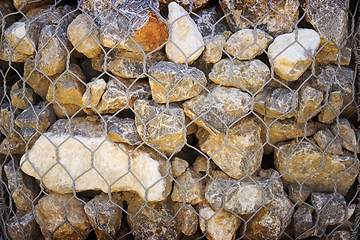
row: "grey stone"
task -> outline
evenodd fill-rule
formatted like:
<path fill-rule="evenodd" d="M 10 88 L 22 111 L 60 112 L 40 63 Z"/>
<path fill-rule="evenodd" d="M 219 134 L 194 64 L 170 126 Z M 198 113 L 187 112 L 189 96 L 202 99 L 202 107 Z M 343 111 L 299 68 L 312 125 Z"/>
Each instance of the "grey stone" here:
<path fill-rule="evenodd" d="M 110 199 L 107 194 L 100 194 L 95 197 L 91 200 L 84 206 L 84 210 L 89 220 L 92 227 L 95 228 L 96 237 L 101 240 L 110 239 L 114 238 L 116 234 L 119 230 L 121 225 L 122 211 L 122 203 L 115 195 Z"/>
<path fill-rule="evenodd" d="M 336 231 L 330 235 L 329 239 L 332 240 L 350 240 L 351 238 L 351 233 L 348 231 L 342 230 L 338 230 L 340 231 Z"/>
<path fill-rule="evenodd" d="M 272 1 L 272 4 L 264 0 L 237 0 L 233 1 L 229 0 L 220 0 L 219 2 L 231 30 L 235 32 L 241 29 L 252 28 L 257 23 L 257 28 L 266 32 L 275 37 L 281 34 L 291 32 L 295 27 L 294 23 L 298 22 L 299 5 L 300 5 L 298 0 L 285 0 L 287 1 L 280 0 Z"/>
<path fill-rule="evenodd" d="M 134 107 L 136 114 L 135 121 L 139 135 L 145 143 L 160 151 L 165 153 L 166 155 L 170 155 L 181 150 L 186 142 L 185 115 L 181 105 L 173 103 L 168 106 L 155 103 L 153 100 L 144 100 L 140 99 L 135 102 Z"/>
<path fill-rule="evenodd" d="M 247 175 L 252 175 L 255 171 L 259 169 L 262 161 L 263 152 L 261 136 L 261 124 L 258 119 L 250 115 L 241 119 L 229 130 L 228 134 L 222 133 L 215 136 L 205 130 L 200 128 L 196 135 L 199 140 L 199 146 L 201 150 L 209 156 L 211 156 L 211 158 L 218 167 L 232 178 L 239 179 Z"/>
<path fill-rule="evenodd" d="M 218 84 L 225 86 L 231 86 L 239 88 L 244 91 L 250 92 L 253 94 L 263 87 L 270 78 L 270 71 L 268 67 L 260 60 L 256 59 L 249 61 L 243 61 L 227 59 L 223 59 L 216 63 L 213 67 L 208 77 L 213 81 Z"/>
<path fill-rule="evenodd" d="M 176 220 L 179 228 L 182 233 L 187 236 L 191 236 L 196 233 L 196 232 L 198 228 L 198 221 L 199 223 L 198 216 L 196 211 L 192 206 L 192 205 L 184 203 L 180 203 L 174 202 L 173 205 L 174 212 L 176 216 Z"/>
<path fill-rule="evenodd" d="M 9 235 L 12 240 L 23 239 L 40 239 L 38 240 L 44 239 L 36 222 L 35 219 L 33 212 L 29 212 L 23 216 L 19 216 L 18 214 L 14 216 L 9 220 L 6 223 L 7 230 Z"/>
<path fill-rule="evenodd" d="M 126 118 L 119 118 L 115 116 L 111 116 L 105 115 L 106 116 L 102 116 L 104 120 L 103 125 L 105 126 L 103 127 L 107 129 L 107 135 L 109 139 L 110 140 L 114 142 L 120 142 L 127 143 L 131 145 L 139 145 L 142 141 L 137 131 L 134 119 Z"/>
<path fill-rule="evenodd" d="M 183 103 L 184 113 L 199 126 L 204 128 L 212 134 L 214 135 L 226 132 L 228 128 L 238 121 L 241 117 L 247 114 L 251 109 L 252 100 L 249 94 L 236 88 L 220 86 L 212 84 L 198 96 Z"/>
<path fill-rule="evenodd" d="M 352 125 L 346 118 L 343 118 L 338 120 L 339 121 L 335 123 L 331 126 L 331 130 L 334 135 L 338 138 L 342 146 L 346 149 L 354 153 L 356 148 L 356 152 L 360 152 L 360 146 L 358 146 L 358 142 L 356 138 L 356 134 Z"/>
<path fill-rule="evenodd" d="M 291 202 L 298 204 L 296 205 L 300 205 L 304 203 L 312 192 L 311 188 L 294 183 L 288 186 L 289 199 L 293 201 Z"/>
<path fill-rule="evenodd" d="M 204 9 L 199 11 L 194 15 L 191 16 L 196 24 L 199 30 L 203 37 L 212 36 L 214 30 L 214 35 L 222 34 L 229 29 L 226 21 L 223 17 L 223 13 L 220 7 L 216 6 L 213 7 Z"/>
<path fill-rule="evenodd" d="M 15 109 L 16 108 L 23 110 L 30 106 L 31 106 L 35 103 L 36 97 L 32 88 L 25 87 L 25 83 L 24 85 L 22 84 L 22 80 L 19 80 L 19 82 L 15 84 L 10 92 L 11 103 Z M 20 81 L 20 85 L 22 85 L 24 86 L 16 86 Z"/>
<path fill-rule="evenodd" d="M 212 38 L 208 37 L 209 38 L 204 39 L 205 43 L 206 43 L 204 51 L 202 57 L 206 64 L 207 63 L 216 63 L 220 61 L 222 57 L 224 46 L 225 48 L 226 38 L 222 35 L 216 35 Z"/>
<path fill-rule="evenodd" d="M 314 139 L 322 150 L 329 154 L 339 155 L 343 155 L 342 147 L 338 137 L 335 138 L 335 137 L 329 129 L 323 129 L 325 130 L 320 130 L 314 134 Z"/>
<path fill-rule="evenodd" d="M 24 54 L 12 49 L 10 46 L 10 45 L 6 38 L 4 37 L 1 42 L 0 47 L 0 59 L 4 61 L 19 62 L 25 62 L 29 56 L 29 55 Z"/>
<path fill-rule="evenodd" d="M 170 102 L 182 101 L 199 95 L 202 90 L 206 87 L 207 83 L 207 79 L 204 73 L 198 69 L 193 67 L 188 67 L 183 64 L 178 64 L 170 62 L 161 61 L 157 64 L 149 69 L 148 72 L 151 77 L 149 77 L 149 83 L 151 88 L 152 96 L 155 102 L 160 103 L 166 103 L 168 98 Z"/>
<path fill-rule="evenodd" d="M 306 205 L 301 205 L 295 212 L 293 217 L 294 223 L 295 233 L 295 237 L 299 237 L 299 239 L 303 239 L 307 237 L 315 235 L 314 234 L 314 229 L 310 230 L 313 226 L 314 225 L 312 215 L 314 209 L 312 206 Z"/>
<path fill-rule="evenodd" d="M 296 113 L 296 112 L 298 105 L 298 98 L 299 100 L 298 92 L 294 92 L 293 90 L 286 88 L 278 88 L 273 90 L 268 100 L 266 107 L 266 112 L 265 116 L 268 118 L 278 118 L 281 120 L 283 120 L 287 118 L 292 118 Z"/>
<path fill-rule="evenodd" d="M 17 19 L 15 15 L 10 15 L 14 10 L 14 8 L 11 3 L 11 1 L 2 1 L 0 4 L 0 15 L 3 16 L 7 16 L 6 18 L 2 17 L 0 20 L 0 26 L 4 26 L 4 28 L 0 30 L 0 34 L 2 34 L 5 29 L 16 21 Z"/>
<path fill-rule="evenodd" d="M 298 121 L 303 122 L 308 121 L 319 113 L 320 109 L 323 99 L 323 93 L 311 87 L 307 86 L 303 86 L 300 90 L 299 103 L 299 110 L 298 115 L 296 115 Z"/>
<path fill-rule="evenodd" d="M 172 171 L 173 177 L 176 178 L 180 176 L 180 175 L 184 173 L 189 166 L 189 163 L 185 160 L 178 157 L 176 157 L 171 161 Z"/>

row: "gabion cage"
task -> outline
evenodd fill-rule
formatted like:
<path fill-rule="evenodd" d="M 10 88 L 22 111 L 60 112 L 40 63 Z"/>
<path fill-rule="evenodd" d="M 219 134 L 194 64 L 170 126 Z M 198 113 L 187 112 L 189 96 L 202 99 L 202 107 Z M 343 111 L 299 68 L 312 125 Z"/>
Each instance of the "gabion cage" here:
<path fill-rule="evenodd" d="M 359 108 L 360 34 L 359 3 L 355 0 L 174 0 L 1 0 L 0 5 L 1 40 L 0 45 L 0 155 L 1 173 L 0 196 L 0 239 L 7 239 L 230 239 L 359 239 L 358 229 L 360 224 L 359 199 Z"/>

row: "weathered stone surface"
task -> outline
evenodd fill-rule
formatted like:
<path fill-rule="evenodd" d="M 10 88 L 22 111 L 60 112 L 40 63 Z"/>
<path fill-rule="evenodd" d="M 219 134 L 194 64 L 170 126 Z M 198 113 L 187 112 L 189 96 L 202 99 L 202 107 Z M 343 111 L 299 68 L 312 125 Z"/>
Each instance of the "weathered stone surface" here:
<path fill-rule="evenodd" d="M 102 96 L 106 89 L 106 83 L 104 79 L 100 78 L 96 78 L 91 81 L 92 82 L 87 83 L 87 87 L 85 92 L 82 97 L 82 102 L 85 107 L 90 111 L 94 108 L 92 107 L 96 108 L 100 101 Z"/>
<path fill-rule="evenodd" d="M 244 91 L 248 91 L 254 94 L 256 92 L 270 79 L 270 71 L 268 67 L 260 60 L 256 59 L 249 61 L 242 61 L 226 59 L 222 59 L 222 60 L 215 64 L 212 69 L 208 77 L 213 81 L 218 84 L 222 84 L 224 86 L 231 86 L 239 88 Z"/>
<path fill-rule="evenodd" d="M 120 228 L 121 224 L 122 212 L 122 202 L 117 199 L 116 196 L 111 198 L 111 200 L 107 194 L 100 194 L 95 197 L 91 200 L 84 206 L 84 210 L 89 220 L 92 227 L 95 228 L 96 237 L 101 240 L 110 239 L 114 238 L 116 234 Z"/>
<path fill-rule="evenodd" d="M 206 44 L 205 47 L 202 57 L 206 64 L 207 63 L 216 63 L 220 61 L 222 57 L 224 46 L 225 48 L 226 38 L 222 35 L 216 35 L 212 38 L 208 37 L 205 41 Z"/>
<path fill-rule="evenodd" d="M 3 16 L 0 20 L 0 26 L 5 26 L 3 27 L 5 28 L 0 30 L 0 34 L 2 34 L 5 29 L 10 25 L 17 20 L 15 15 L 10 15 L 14 10 L 14 8 L 10 1 L 2 1 L 0 4 L 0 15 Z M 5 17 L 6 15 L 6 19 Z"/>
<path fill-rule="evenodd" d="M 325 129 L 323 130 L 319 130 L 319 131 L 315 133 L 314 138 L 320 148 L 324 151 L 329 154 L 339 155 L 343 155 L 342 147 L 338 137 L 335 138 L 335 137 L 329 129 Z"/>
<path fill-rule="evenodd" d="M 133 109 L 136 100 L 141 99 L 147 99 L 151 96 L 151 92 L 150 87 L 147 81 L 142 80 L 138 80 L 134 83 L 128 80 L 115 78 L 111 78 L 106 85 L 106 89 L 101 99 L 100 103 L 96 107 L 98 111 L 102 114 L 110 113 L 114 113 L 124 108 L 124 109 L 132 107 Z"/>
<path fill-rule="evenodd" d="M 332 240 L 349 240 L 351 239 L 351 235 L 349 231 L 341 230 L 340 231 L 336 231 L 330 235 L 329 239 Z"/>
<path fill-rule="evenodd" d="M 313 117 L 318 113 L 319 113 L 321 105 L 323 100 L 323 96 L 322 92 L 308 86 L 303 86 L 300 91 L 298 116 L 297 114 L 296 116 L 299 122 L 306 122 Z"/>
<path fill-rule="evenodd" d="M 187 116 L 185 116 L 185 121 L 187 132 L 187 133 L 185 134 L 190 135 L 197 132 L 198 128 L 198 126 Z"/>
<path fill-rule="evenodd" d="M 0 111 L 0 130 L 3 135 L 8 136 L 11 134 L 15 127 L 15 121 L 16 117 L 20 114 L 20 110 L 18 109 L 13 108 L 11 104 L 7 103 L 3 103 L 1 106 Z"/>
<path fill-rule="evenodd" d="M 195 1 L 183 0 L 159 0 L 160 3 L 163 3 L 168 5 L 169 3 L 174 1 L 180 5 L 188 11 L 191 12 L 189 11 L 195 12 L 207 5 L 210 1 L 208 0 L 199 0 Z"/>
<path fill-rule="evenodd" d="M 36 206 L 35 205 L 36 220 L 40 226 L 41 231 L 46 239 L 83 239 L 90 230 L 91 226 L 87 217 L 84 211 L 84 203 L 78 199 L 74 198 L 73 194 L 62 194 L 52 193 L 41 198 Z M 51 235 L 50 237 L 49 232 Z"/>
<path fill-rule="evenodd" d="M 74 104 L 67 104 L 53 103 L 53 107 L 55 114 L 58 118 L 66 118 L 71 117 L 76 115 L 77 117 L 85 115 L 83 111 L 81 111 L 79 106 Z"/>
<path fill-rule="evenodd" d="M 60 104 L 70 104 L 79 106 L 79 108 L 83 106 L 82 101 L 82 97 L 85 92 L 86 88 L 86 80 L 83 74 L 81 69 L 78 65 L 74 64 L 70 64 L 69 69 L 65 72 L 59 76 L 55 83 L 51 83 L 49 86 L 48 91 L 46 96 L 46 100 L 53 103 L 55 101 Z"/>
<path fill-rule="evenodd" d="M 6 37 L 11 48 L 15 49 L 14 50 L 26 55 L 33 55 L 37 46 L 38 42 L 38 35 L 40 30 L 39 27 L 34 24 L 32 25 L 27 24 L 24 22 L 19 21 L 14 23 L 9 27 L 7 28 L 4 34 L 4 37 Z"/>
<path fill-rule="evenodd" d="M 323 154 L 322 151 L 311 142 L 305 140 L 297 144 L 291 143 L 278 144 L 276 150 L 275 148 L 274 162 L 276 169 L 283 175 L 282 180 L 285 185 L 296 182 L 295 178 L 302 184 L 311 188 L 313 192 L 333 192 L 335 187 L 335 180 L 337 183 L 337 192 L 345 195 L 357 176 L 358 170 L 355 166 L 356 160 L 348 154 L 342 156 L 326 154 L 328 153 Z"/>
<path fill-rule="evenodd" d="M 320 45 L 319 49 L 321 49 L 319 53 L 317 54 L 315 58 L 315 62 L 317 66 L 323 65 L 327 65 L 331 64 L 336 65 L 340 64 L 342 66 L 347 66 L 350 64 L 352 51 L 351 42 L 351 38 L 346 40 L 347 41 L 340 46 L 337 46 L 333 41 L 329 41 L 325 39 L 321 38 Z"/>
<path fill-rule="evenodd" d="M 294 223 L 295 233 L 295 237 L 299 237 L 299 239 L 303 239 L 310 236 L 314 235 L 314 230 L 308 230 L 313 227 L 313 221 L 312 214 L 314 210 L 315 209 L 311 206 L 307 205 L 301 205 L 295 212 L 293 217 Z"/>
<path fill-rule="evenodd" d="M 116 145 L 106 140 L 105 134 L 103 130 L 102 124 L 96 117 L 80 118 L 73 118 L 70 123 L 67 119 L 59 120 L 42 136 L 37 141 L 34 146 L 28 153 L 22 157 L 21 162 L 22 170 L 29 175 L 38 179 L 42 176 L 43 184 L 50 190 L 60 193 L 66 193 L 73 192 L 73 185 L 75 181 L 75 191 L 96 190 L 100 189 L 105 192 L 129 191 L 131 190 L 137 192 L 143 197 L 145 197 L 145 190 L 143 187 L 149 188 L 147 192 L 148 201 L 160 201 L 165 199 L 169 195 L 171 183 L 168 177 L 164 177 L 167 173 L 167 164 L 164 158 L 163 158 L 150 149 L 145 147 L 137 148 L 134 153 L 129 158 L 129 154 L 133 152 L 135 148 L 128 145 L 120 143 Z M 124 175 L 129 169 L 133 173 Z M 143 184 L 141 186 L 132 174 Z M 62 166 L 55 163 L 57 161 L 61 162 Z M 63 169 L 66 168 L 68 173 Z"/>
<path fill-rule="evenodd" d="M 67 29 L 67 35 L 69 40 L 78 52 L 83 53 L 86 57 L 91 58 L 96 57 L 102 50 L 99 44 L 98 45 L 99 39 L 99 29 L 97 25 L 93 24 L 93 20 L 89 16 L 85 14 L 80 14 L 70 24 Z"/>
<path fill-rule="evenodd" d="M 212 84 L 198 96 L 187 101 L 183 105 L 185 114 L 199 126 L 204 128 L 212 134 L 215 135 L 221 133 L 225 133 L 229 127 L 250 111 L 252 100 L 250 95 L 236 88 L 219 86 L 215 84 Z"/>
<path fill-rule="evenodd" d="M 232 178 L 239 179 L 247 175 L 251 175 L 261 166 L 263 152 L 261 136 L 261 124 L 258 119 L 252 116 L 250 116 L 242 119 L 235 124 L 229 131 L 228 135 L 221 133 L 216 136 L 212 135 L 201 127 L 197 133 L 200 149 L 209 156 L 210 156 L 217 166 Z"/>
<path fill-rule="evenodd" d="M 36 1 L 18 0 L 13 0 L 13 4 L 16 9 L 24 13 L 28 12 L 29 10 L 43 5 L 50 4 L 54 3 L 54 0 L 40 0 Z"/>
<path fill-rule="evenodd" d="M 288 34 L 284 34 L 279 36 L 275 38 L 274 42 L 270 45 L 268 49 L 269 57 L 269 61 L 274 63 L 274 69 L 275 73 L 279 75 L 283 79 L 289 81 L 294 81 L 298 79 L 306 70 L 310 66 L 312 62 L 312 57 L 318 48 L 320 44 L 320 38 L 317 32 L 311 29 L 298 29 L 298 30 Z"/>
<path fill-rule="evenodd" d="M 12 49 L 9 44 L 9 43 L 5 37 L 4 37 L 1 42 L 0 47 L 0 59 L 4 61 L 19 62 L 25 62 L 29 56 L 29 55 L 24 54 Z"/>
<path fill-rule="evenodd" d="M 185 172 L 178 177 L 177 176 L 176 181 L 171 196 L 172 201 L 177 202 L 184 202 L 189 203 L 193 205 L 197 204 L 203 201 L 204 199 L 204 184 L 202 178 L 201 180 L 201 175 L 192 170 L 193 169 L 188 168 Z"/>
<path fill-rule="evenodd" d="M 281 120 L 283 120 L 287 118 L 292 118 L 295 114 L 296 116 L 296 111 L 298 106 L 299 98 L 299 94 L 288 88 L 278 88 L 274 89 L 269 97 L 268 101 L 266 105 L 266 109 L 265 116 L 268 118 L 278 118 Z"/>
<path fill-rule="evenodd" d="M 8 182 L 8 187 L 11 194 L 12 199 L 15 203 L 17 210 L 24 211 L 28 212 L 32 210 L 32 204 L 36 203 L 35 199 L 39 193 L 39 188 L 33 179 L 26 175 L 20 170 L 18 166 L 15 166 L 14 161 L 11 161 L 4 166 L 4 171 L 6 175 Z"/>
<path fill-rule="evenodd" d="M 168 58 L 172 61 L 176 63 L 185 63 L 192 64 L 201 54 L 204 49 L 204 42 L 202 36 L 197 27 L 194 21 L 192 20 L 187 11 L 184 10 L 181 6 L 174 2 L 171 2 L 168 6 L 169 10 L 168 21 L 172 28 L 170 35 L 170 41 L 166 43 L 165 48 L 166 53 Z"/>
<path fill-rule="evenodd" d="M 189 236 L 195 234 L 198 228 L 198 224 L 199 220 L 198 221 L 198 216 L 195 209 L 189 204 L 184 203 L 180 203 L 175 202 L 173 205 L 174 212 L 176 216 L 176 220 L 178 224 L 180 230 L 184 235 Z"/>
<path fill-rule="evenodd" d="M 343 107 L 343 103 L 344 103 L 343 97 L 341 91 L 330 92 L 328 98 L 325 104 L 326 104 L 322 109 L 319 115 L 318 116 L 319 121 L 323 123 L 330 123 L 337 117 L 335 116 L 339 116 Z"/>
<path fill-rule="evenodd" d="M 223 17 L 223 13 L 220 7 L 216 6 L 213 7 L 204 9 L 199 11 L 195 14 L 191 16 L 196 24 L 199 31 L 201 33 L 203 37 L 212 36 L 213 34 L 213 30 L 215 35 L 222 34 L 228 30 L 228 25 L 226 21 Z"/>
<path fill-rule="evenodd" d="M 237 0 L 233 1 L 229 0 L 220 0 L 219 2 L 231 30 L 235 32 L 241 29 L 250 28 L 257 24 L 257 28 L 266 32 L 275 37 L 281 34 L 291 32 L 295 27 L 294 23 L 298 22 L 299 5 L 300 5 L 298 0 L 285 0 L 287 1 L 280 0 L 272 1 L 271 5 L 269 1 L 261 0 Z"/>
<path fill-rule="evenodd" d="M 39 227 L 35 221 L 35 217 L 32 212 L 29 212 L 23 216 L 20 217 L 19 214 L 18 214 L 14 216 L 8 221 L 6 223 L 7 230 L 9 235 L 11 239 L 15 240 L 16 239 L 43 239 L 43 237 L 41 234 Z"/>
<path fill-rule="evenodd" d="M 356 134 L 355 133 L 354 128 L 350 122 L 347 119 L 343 118 L 338 120 L 335 124 L 331 126 L 331 130 L 334 135 L 337 136 L 342 146 L 346 149 L 354 153 L 356 148 L 356 152 L 360 152 L 360 148 L 357 144 Z"/>
<path fill-rule="evenodd" d="M 295 184 L 290 184 L 288 187 L 289 199 L 292 200 L 293 203 L 297 203 L 297 205 L 299 205 L 303 204 L 311 193 L 312 192 L 311 188 L 310 188 L 306 186 L 302 186 L 294 183 Z"/>
<path fill-rule="evenodd" d="M 178 157 L 176 157 L 171 161 L 173 177 L 176 178 L 180 176 L 180 175 L 184 173 L 189 166 L 189 163 L 185 160 Z"/>
<path fill-rule="evenodd" d="M 150 74 L 149 81 L 153 98 L 155 102 L 160 103 L 167 103 L 167 95 L 170 102 L 182 101 L 196 96 L 206 87 L 207 83 L 207 79 L 204 73 L 198 69 L 193 67 L 187 67 L 186 65 L 169 62 L 162 61 L 157 64 L 149 69 L 148 72 Z"/>
<path fill-rule="evenodd" d="M 225 51 L 234 57 L 240 60 L 250 60 L 263 53 L 263 48 L 265 51 L 273 40 L 273 38 L 265 32 L 261 30 L 245 29 L 241 29 L 243 30 L 238 31 L 231 36 L 227 41 L 225 47 Z"/>
<path fill-rule="evenodd" d="M 136 113 L 135 121 L 139 135 L 147 144 L 168 155 L 170 155 L 181 150 L 186 142 L 185 115 L 183 110 L 179 104 L 170 104 L 169 106 L 157 104 L 152 100 L 144 100 L 140 99 L 135 102 L 134 109 Z"/>
<path fill-rule="evenodd" d="M 215 163 L 209 159 L 203 156 L 200 156 L 196 158 L 195 162 L 194 162 L 192 167 L 194 171 L 203 175 L 204 175 L 208 172 L 206 171 L 209 170 L 209 174 L 212 174 L 214 170 L 215 172 L 216 167 Z"/>
<path fill-rule="evenodd" d="M 241 223 L 241 220 L 235 215 L 225 210 L 223 210 L 216 212 L 208 205 L 204 204 L 199 207 L 199 213 L 201 217 L 199 219 L 199 223 L 201 231 L 205 234 L 207 234 L 209 239 L 218 240 L 231 240 L 235 238 L 235 234 Z"/>
<path fill-rule="evenodd" d="M 36 99 L 35 98 L 34 91 L 30 88 L 24 86 L 17 86 L 15 84 L 10 92 L 11 103 L 15 109 L 16 108 L 23 110 L 30 106 L 34 104 Z M 22 81 L 23 80 L 18 80 L 21 81 L 20 84 L 22 85 Z"/>
<path fill-rule="evenodd" d="M 135 124 L 135 120 L 130 118 L 119 118 L 115 116 L 111 116 L 105 115 L 106 116 L 102 116 L 105 122 L 104 121 L 104 126 L 107 130 L 107 135 L 109 139 L 110 140 L 114 142 L 121 142 L 126 143 L 132 145 L 137 145 L 141 143 L 142 141 L 137 131 L 137 129 Z"/>

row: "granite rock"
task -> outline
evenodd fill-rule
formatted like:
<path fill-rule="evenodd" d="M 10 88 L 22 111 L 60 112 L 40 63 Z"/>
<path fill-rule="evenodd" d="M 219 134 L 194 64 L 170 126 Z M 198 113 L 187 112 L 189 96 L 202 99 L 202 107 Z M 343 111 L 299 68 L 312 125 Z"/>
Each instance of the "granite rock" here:
<path fill-rule="evenodd" d="M 196 233 L 196 232 L 198 228 L 198 222 L 199 224 L 198 216 L 196 211 L 192 206 L 192 205 L 184 203 L 179 203 L 175 202 L 177 203 L 173 203 L 173 206 L 174 212 L 176 216 L 176 220 L 179 228 L 182 233 L 187 236 L 191 236 Z"/>
<path fill-rule="evenodd" d="M 139 145 L 142 141 L 137 131 L 135 123 L 135 120 L 130 118 L 119 118 L 115 116 L 111 116 L 105 115 L 104 117 L 103 115 L 104 122 L 103 124 L 105 129 L 107 129 L 107 133 L 108 139 L 112 141 L 117 143 L 119 142 L 126 143 L 132 145 Z"/>
<path fill-rule="evenodd" d="M 183 0 L 159 0 L 160 3 L 163 3 L 168 5 L 171 2 L 175 2 L 182 6 L 185 9 L 190 12 L 195 12 L 207 5 L 210 1 L 208 0 L 199 0 L 195 1 Z"/>
<path fill-rule="evenodd" d="M 303 239 L 314 235 L 317 236 L 321 236 L 320 232 L 316 234 L 317 227 L 314 229 L 310 229 L 312 228 L 314 224 L 312 215 L 314 210 L 315 209 L 311 206 L 307 205 L 301 205 L 295 212 L 293 217 L 294 223 L 295 233 L 295 237 L 299 237 L 299 239 Z"/>
<path fill-rule="evenodd" d="M 342 146 L 340 141 L 338 137 L 336 139 L 335 137 L 329 129 L 323 129 L 325 130 L 320 130 L 314 134 L 314 139 L 320 148 L 325 152 L 329 154 L 339 155 L 343 155 Z"/>
<path fill-rule="evenodd" d="M 191 16 L 194 21 L 196 24 L 199 31 L 202 35 L 204 37 L 213 36 L 213 34 L 217 35 L 222 34 L 228 30 L 228 25 L 226 21 L 223 17 L 223 13 L 220 7 L 216 6 L 213 7 L 208 8 L 198 11 L 195 16 L 195 14 Z"/>

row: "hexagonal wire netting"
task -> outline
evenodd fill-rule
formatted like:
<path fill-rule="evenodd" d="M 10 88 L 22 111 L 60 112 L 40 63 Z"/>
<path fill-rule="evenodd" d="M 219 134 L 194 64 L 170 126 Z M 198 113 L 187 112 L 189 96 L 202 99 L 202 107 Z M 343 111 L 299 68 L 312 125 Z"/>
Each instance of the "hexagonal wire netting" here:
<path fill-rule="evenodd" d="M 221 0 L 217 1 L 157 0 L 32 0 L 2 0 L 0 4 L 1 19 L 0 68 L 0 144 L 1 181 L 0 192 L 0 239 L 273 239 L 359 239 L 359 167 L 357 155 L 359 135 L 357 114 L 360 53 L 359 3 L 354 0 Z"/>

